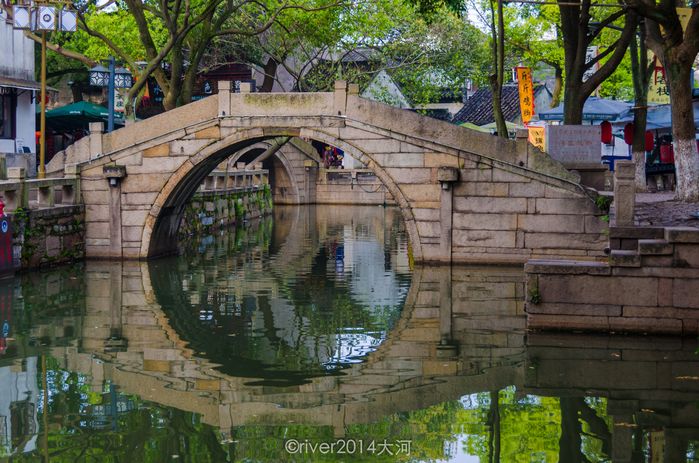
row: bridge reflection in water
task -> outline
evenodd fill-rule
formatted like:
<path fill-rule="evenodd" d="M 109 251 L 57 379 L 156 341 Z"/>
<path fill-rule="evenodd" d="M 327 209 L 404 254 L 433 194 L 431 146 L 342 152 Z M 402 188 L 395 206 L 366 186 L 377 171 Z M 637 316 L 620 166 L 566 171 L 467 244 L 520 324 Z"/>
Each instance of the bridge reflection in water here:
<path fill-rule="evenodd" d="M 340 438 L 384 442 L 411 441 L 411 455 L 383 455 L 387 460 L 556 461 L 671 462 L 694 461 L 699 435 L 699 364 L 694 340 L 537 334 L 524 334 L 522 269 L 498 267 L 410 267 L 408 246 L 397 211 L 381 208 L 276 208 L 275 217 L 217 237 L 185 243 L 182 257 L 148 262 L 87 262 L 84 267 L 28 275 L 4 285 L 1 302 L 13 299 L 13 310 L 2 313 L 12 326 L 0 362 L 0 435 L 3 451 L 21 459 L 47 452 L 53 461 L 79 461 L 87 455 L 115 455 L 134 461 L 170 461 L 173 454 L 200 461 L 255 459 L 266 461 L 316 460 L 312 455 L 290 455 L 283 446 L 287 438 L 329 442 Z M 50 392 L 48 409 L 43 408 L 43 378 Z"/>

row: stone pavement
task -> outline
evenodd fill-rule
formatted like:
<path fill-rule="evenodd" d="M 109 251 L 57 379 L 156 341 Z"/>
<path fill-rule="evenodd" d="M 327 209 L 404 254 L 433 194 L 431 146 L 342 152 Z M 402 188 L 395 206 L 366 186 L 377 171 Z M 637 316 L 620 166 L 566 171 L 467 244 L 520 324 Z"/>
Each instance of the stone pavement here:
<path fill-rule="evenodd" d="M 675 200 L 673 192 L 662 192 L 660 193 L 638 193 L 636 196 L 635 220 L 638 226 L 682 226 L 695 227 L 699 228 L 699 218 L 693 215 L 699 213 L 699 203 L 691 203 Z"/>

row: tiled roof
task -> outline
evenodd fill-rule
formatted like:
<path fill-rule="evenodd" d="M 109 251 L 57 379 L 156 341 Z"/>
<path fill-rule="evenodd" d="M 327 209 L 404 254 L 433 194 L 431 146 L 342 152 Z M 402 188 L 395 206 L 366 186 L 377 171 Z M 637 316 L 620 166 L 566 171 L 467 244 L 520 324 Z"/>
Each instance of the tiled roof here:
<path fill-rule="evenodd" d="M 470 97 L 452 120 L 453 123 L 459 124 L 468 122 L 479 126 L 494 122 L 492 99 L 492 93 L 490 87 L 482 87 L 477 90 L 475 94 Z M 506 121 L 514 122 L 518 120 L 520 116 L 519 95 L 517 86 L 508 85 L 503 87 L 502 92 L 502 109 L 504 117 Z"/>

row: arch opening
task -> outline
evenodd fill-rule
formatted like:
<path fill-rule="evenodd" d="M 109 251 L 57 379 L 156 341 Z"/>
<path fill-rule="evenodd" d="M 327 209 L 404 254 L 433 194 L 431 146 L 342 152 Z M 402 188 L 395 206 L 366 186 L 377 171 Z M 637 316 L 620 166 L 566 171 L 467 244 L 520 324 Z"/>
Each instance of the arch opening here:
<path fill-rule="evenodd" d="M 158 195 L 144 226 L 140 256 L 151 258 L 176 253 L 177 233 L 187 203 L 195 193 L 207 175 L 226 159 L 233 160 L 253 158 L 259 150 L 250 148 L 254 145 L 281 136 L 298 137 L 298 129 L 288 129 L 288 136 L 282 129 L 273 135 L 259 136 L 259 131 L 239 131 L 205 148 L 183 165 L 172 175 Z M 413 257 L 420 259 L 422 253 L 416 225 L 409 203 L 391 177 L 370 157 L 345 141 L 318 130 L 310 130 L 308 138 L 341 150 L 345 157 L 351 157 L 374 173 L 388 191 L 398 206 L 404 221 L 411 246 Z M 290 189 L 295 194 L 297 199 L 291 203 L 315 203 L 315 196 L 309 192 L 315 190 L 315 177 L 307 174 L 305 179 L 300 179 L 293 173 L 316 171 L 307 167 L 301 169 L 292 165 L 282 156 L 274 155 L 267 159 L 266 165 L 276 185 L 284 185 L 284 189 L 275 192 L 276 199 L 283 197 L 288 201 Z M 305 182 L 309 194 L 299 195 L 299 184 Z"/>

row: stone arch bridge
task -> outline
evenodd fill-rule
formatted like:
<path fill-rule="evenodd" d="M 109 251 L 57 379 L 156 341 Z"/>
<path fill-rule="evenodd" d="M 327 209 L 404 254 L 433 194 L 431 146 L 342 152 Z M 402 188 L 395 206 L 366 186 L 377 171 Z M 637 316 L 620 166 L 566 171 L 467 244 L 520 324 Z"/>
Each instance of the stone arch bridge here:
<path fill-rule="evenodd" d="M 230 82 L 221 82 L 218 94 L 107 134 L 94 133 L 58 155 L 47 167 L 50 175 L 58 175 L 67 167 L 78 169 L 86 217 L 86 253 L 88 257 L 146 258 L 174 251 L 176 233 L 185 205 L 207 174 L 225 159 L 254 145 L 280 137 L 297 137 L 320 141 L 340 148 L 373 171 L 390 193 L 404 216 L 415 262 L 523 262 L 533 257 L 592 259 L 603 255 L 606 225 L 594 203 L 595 192 L 581 187 L 578 177 L 527 143 L 527 139 L 504 140 L 361 98 L 356 85 L 336 82 L 333 93 L 250 93 L 246 84 L 239 93 L 230 92 Z M 298 185 L 315 181 L 317 162 L 303 162 L 277 152 L 297 202 L 314 202 L 311 194 Z"/>

